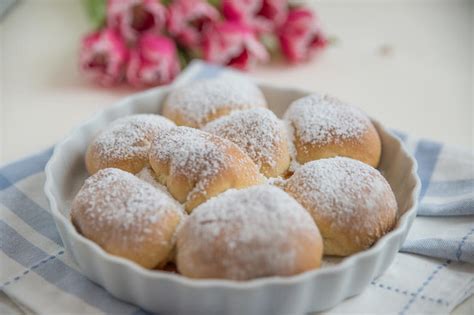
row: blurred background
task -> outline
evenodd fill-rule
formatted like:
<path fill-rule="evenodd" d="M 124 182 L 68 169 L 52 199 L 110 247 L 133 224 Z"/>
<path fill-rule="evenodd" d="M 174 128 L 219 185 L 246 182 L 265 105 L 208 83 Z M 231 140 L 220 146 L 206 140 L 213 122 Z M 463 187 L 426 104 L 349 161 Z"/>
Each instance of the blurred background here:
<path fill-rule="evenodd" d="M 472 151 L 474 147 L 473 134 L 473 88 L 474 2 L 469 0 L 322 0 L 302 2 L 315 12 L 329 44 L 306 62 L 291 64 L 279 58 L 250 68 L 247 73 L 255 79 L 284 86 L 292 86 L 330 94 L 357 105 L 388 126 L 418 136 L 445 142 Z M 7 7 L 8 2 L 15 2 L 0 20 L 0 165 L 52 145 L 66 135 L 68 131 L 95 112 L 108 106 L 126 95 L 143 89 L 126 85 L 104 87 L 92 81 L 80 71 L 79 53 L 83 36 L 94 28 L 87 16 L 82 2 L 74 0 L 0 0 L 2 7 Z"/>

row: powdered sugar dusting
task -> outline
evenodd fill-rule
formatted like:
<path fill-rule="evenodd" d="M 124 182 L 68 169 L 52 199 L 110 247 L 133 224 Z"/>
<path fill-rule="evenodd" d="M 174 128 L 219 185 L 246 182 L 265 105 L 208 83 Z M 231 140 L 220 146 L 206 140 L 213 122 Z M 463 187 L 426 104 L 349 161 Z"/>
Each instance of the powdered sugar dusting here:
<path fill-rule="evenodd" d="M 197 129 L 186 127 L 179 127 L 170 130 L 157 137 L 152 146 L 150 153 L 151 158 L 161 161 L 169 161 L 170 169 L 170 174 L 179 174 L 185 177 L 191 182 L 196 183 L 193 189 L 188 195 L 186 200 L 192 200 L 196 194 L 205 194 L 210 181 L 218 175 L 223 170 L 234 164 L 238 166 L 247 167 L 249 160 L 243 160 L 234 156 L 229 154 L 228 150 L 230 146 L 235 146 L 232 142 L 215 136 L 209 133 L 201 131 Z"/>
<path fill-rule="evenodd" d="M 150 114 L 139 114 L 121 118 L 113 122 L 93 140 L 94 149 L 101 159 L 125 159 L 137 157 L 147 157 L 150 143 L 156 135 L 175 126 L 173 122 L 162 116 Z"/>
<path fill-rule="evenodd" d="M 227 139 L 233 142 L 246 152 L 249 156 L 260 169 L 264 163 L 272 168 L 276 166 L 276 162 L 275 157 L 281 153 L 281 144 L 282 138 L 286 137 L 281 121 L 270 110 L 263 108 L 257 108 L 248 110 L 235 112 L 230 115 L 222 117 L 207 124 L 203 130 Z"/>
<path fill-rule="evenodd" d="M 345 157 L 336 157 L 308 162 L 298 169 L 291 178 L 287 181 L 285 189 L 291 194 L 295 193 L 303 198 L 302 202 L 310 211 L 317 211 L 319 216 L 330 219 L 334 228 L 341 228 L 354 222 L 354 218 L 365 218 L 356 222 L 361 222 L 360 226 L 353 226 L 356 230 L 365 231 L 371 227 L 376 226 L 380 209 L 385 207 L 386 202 L 395 202 L 395 199 L 385 198 L 391 189 L 388 183 L 378 171 L 365 163 Z M 389 209 L 396 209 L 396 204 L 391 204 Z M 309 204 L 314 208 L 317 204 L 317 209 L 310 209 Z"/>
<path fill-rule="evenodd" d="M 369 118 L 359 108 L 345 104 L 338 100 L 329 96 L 322 96 L 318 94 L 314 94 L 297 100 L 291 104 L 284 117 L 294 128 L 293 132 L 303 143 L 318 144 L 322 145 L 330 143 L 338 143 L 339 141 L 357 138 L 363 135 L 370 124 Z"/>
<path fill-rule="evenodd" d="M 166 106 L 170 106 L 188 121 L 199 127 L 203 126 L 207 121 L 207 117 L 216 113 L 219 109 L 228 107 L 232 110 L 237 110 L 256 107 L 266 107 L 266 102 L 264 96 L 256 85 L 249 81 L 236 76 L 229 76 L 227 77 L 197 81 L 178 88 L 170 93 L 166 102 Z"/>
<path fill-rule="evenodd" d="M 223 254 L 219 263 L 227 273 L 226 278 L 237 279 L 246 279 L 273 274 L 277 274 L 278 271 L 291 269 L 296 258 L 296 250 L 292 238 L 296 234 L 300 235 L 306 233 L 312 237 L 317 237 L 319 233 L 311 217 L 303 207 L 287 194 L 278 188 L 267 185 L 262 185 L 240 190 L 229 190 L 196 208 L 182 228 L 186 230 L 187 239 L 192 241 L 193 246 L 188 246 L 191 255 L 209 255 L 208 259 L 215 259 L 212 255 L 216 254 L 210 248 L 216 239 L 225 246 L 218 251 Z M 178 236 L 178 255 L 181 246 L 186 246 Z"/>
<path fill-rule="evenodd" d="M 185 214 L 183 205 L 173 198 L 173 196 L 169 193 L 168 189 L 157 180 L 156 175 L 150 166 L 146 166 L 138 173 L 136 175 L 138 178 L 146 182 L 162 192 L 168 196 L 172 202 L 174 202 L 177 208 L 181 209 L 183 212 L 183 214 Z"/>
<path fill-rule="evenodd" d="M 156 235 L 157 231 L 153 231 L 149 228 L 170 211 L 179 212 L 174 203 L 169 197 L 152 186 L 127 172 L 112 168 L 107 168 L 99 171 L 87 179 L 73 202 L 72 217 L 87 224 L 88 231 L 92 231 L 95 236 L 103 238 L 95 241 L 104 245 L 111 236 L 107 233 L 103 233 L 103 230 L 110 230 L 114 238 L 120 237 L 124 246 L 134 246 L 140 243 L 151 233 Z"/>

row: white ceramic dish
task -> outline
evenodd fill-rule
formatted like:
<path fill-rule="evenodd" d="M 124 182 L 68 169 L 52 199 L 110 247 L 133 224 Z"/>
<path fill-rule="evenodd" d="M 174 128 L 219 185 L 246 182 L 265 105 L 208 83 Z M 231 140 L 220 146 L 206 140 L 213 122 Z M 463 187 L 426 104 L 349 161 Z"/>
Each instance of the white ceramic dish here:
<path fill-rule="evenodd" d="M 71 202 L 87 175 L 84 164 L 84 154 L 91 138 L 108 123 L 120 117 L 136 113 L 159 113 L 162 102 L 169 91 L 169 86 L 133 95 L 104 110 L 83 124 L 56 146 L 52 157 L 46 167 L 46 178 L 45 191 L 51 206 L 51 212 L 67 251 L 75 260 L 86 276 L 106 289 L 117 298 L 136 304 L 149 311 L 164 313 L 241 314 L 293 314 L 324 310 L 332 307 L 349 297 L 359 294 L 373 278 L 383 273 L 391 263 L 403 243 L 415 217 L 420 184 L 416 171 L 416 162 L 407 152 L 399 140 L 377 122 L 374 122 L 382 138 L 383 152 L 380 169 L 389 182 L 396 195 L 401 216 L 395 229 L 383 237 L 369 249 L 322 268 L 291 277 L 271 277 L 242 282 L 223 280 L 195 280 L 169 273 L 147 270 L 130 261 L 108 254 L 96 244 L 77 233 L 69 219 L 69 211 Z M 281 116 L 290 102 L 310 93 L 303 91 L 261 85 L 272 110 Z"/>

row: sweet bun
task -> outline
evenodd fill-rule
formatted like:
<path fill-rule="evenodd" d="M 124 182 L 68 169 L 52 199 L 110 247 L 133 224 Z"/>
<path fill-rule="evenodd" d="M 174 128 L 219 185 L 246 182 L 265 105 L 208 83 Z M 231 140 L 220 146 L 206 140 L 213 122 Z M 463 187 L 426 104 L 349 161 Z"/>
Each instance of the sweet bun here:
<path fill-rule="evenodd" d="M 395 226 L 397 215 L 397 203 L 394 195 L 389 185 L 380 172 L 368 165 L 359 161 L 343 157 L 337 157 L 309 162 L 299 168 L 285 184 L 285 190 L 306 208 L 314 219 L 320 231 L 324 241 L 324 255 L 346 256 L 366 249 Z"/>
<path fill-rule="evenodd" d="M 118 169 L 108 168 L 99 171 L 87 179 L 72 203 L 71 216 L 72 221 L 79 233 L 96 243 L 108 253 L 129 259 L 146 268 L 161 267 L 170 259 L 174 245 L 174 235 L 182 217 L 182 213 L 173 201 L 167 196 L 152 186 L 129 173 Z"/>
<path fill-rule="evenodd" d="M 166 117 L 170 119 L 180 126 L 187 126 L 197 128 L 201 128 L 207 123 L 217 118 L 228 114 L 233 111 L 261 107 L 267 107 L 266 101 L 262 93 L 256 85 L 249 81 L 236 76 L 197 81 L 175 89 L 170 93 L 165 102 L 162 113 Z"/>
<path fill-rule="evenodd" d="M 322 259 L 322 240 L 317 227 L 311 217 L 303 207 L 281 189 L 267 185 L 263 185 L 239 190 L 229 190 L 196 208 L 177 233 L 177 266 L 180 273 L 191 278 L 218 278 L 238 280 L 247 280 L 260 277 L 273 276 L 290 276 L 319 267 Z"/>
<path fill-rule="evenodd" d="M 284 116 L 290 130 L 290 136 L 294 145 L 296 161 L 302 164 L 314 160 L 338 156 L 344 156 L 359 160 L 374 167 L 378 166 L 381 154 L 381 140 L 375 128 L 366 114 L 356 107 L 345 104 L 335 98 L 314 94 L 294 101 L 290 106 Z"/>
<path fill-rule="evenodd" d="M 152 139 L 162 132 L 176 126 L 173 122 L 162 116 L 150 114 L 138 114 L 118 119 L 113 122 L 104 130 L 97 135 L 89 145 L 85 157 L 85 163 L 89 174 L 93 174 L 102 169 L 111 167 L 121 169 L 135 174 L 142 170 L 144 166 L 148 164 L 148 152 Z"/>
<path fill-rule="evenodd" d="M 247 110 L 235 112 L 227 116 L 221 117 L 211 122 L 204 127 L 203 130 L 227 139 L 233 142 L 241 148 L 253 161 L 259 168 L 261 173 L 268 177 L 278 177 L 287 171 L 290 161 L 290 157 L 288 149 L 288 141 L 286 131 L 281 121 L 275 115 L 272 111 L 264 108 L 256 108 Z"/>
<path fill-rule="evenodd" d="M 210 198 L 230 188 L 243 188 L 264 182 L 264 177 L 258 172 L 258 168 L 247 155 L 232 142 L 200 130 L 187 127 L 176 127 L 160 134 L 156 137 L 151 146 L 149 160 L 159 182 L 167 187 L 172 196 L 185 205 L 186 212 L 191 212 L 193 208 Z"/>

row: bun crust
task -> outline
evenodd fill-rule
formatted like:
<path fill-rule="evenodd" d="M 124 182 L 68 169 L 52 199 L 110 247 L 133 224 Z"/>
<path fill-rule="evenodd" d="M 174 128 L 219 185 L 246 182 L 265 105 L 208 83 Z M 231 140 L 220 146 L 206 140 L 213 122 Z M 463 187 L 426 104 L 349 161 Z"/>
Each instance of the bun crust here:
<path fill-rule="evenodd" d="M 88 173 L 92 175 L 101 169 L 108 168 L 117 168 L 135 174 L 142 170 L 148 163 L 148 153 L 151 141 L 159 134 L 175 126 L 173 122 L 159 115 L 147 114 L 139 114 L 121 118 L 113 122 L 104 130 L 97 135 L 89 145 L 85 157 L 85 162 Z"/>
<path fill-rule="evenodd" d="M 346 256 L 366 249 L 394 227 L 397 217 L 397 205 L 395 197 L 389 185 L 383 176 L 375 169 L 359 161 L 343 157 L 338 157 L 309 162 L 298 169 L 286 183 L 285 190 L 306 208 L 314 219 L 323 237 L 325 255 Z"/>
<path fill-rule="evenodd" d="M 176 203 L 163 193 L 127 172 L 112 168 L 108 168 L 99 171 L 87 179 L 85 183 L 73 201 L 71 212 L 71 219 L 76 228 L 82 235 L 98 244 L 106 251 L 111 254 L 129 259 L 146 268 L 154 268 L 163 266 L 171 257 L 174 246 L 174 235 L 183 215 Z"/>
<path fill-rule="evenodd" d="M 206 125 L 203 130 L 231 141 L 240 147 L 253 161 L 258 166 L 261 173 L 268 177 L 278 177 L 286 172 L 290 163 L 290 157 L 288 149 L 288 143 L 286 131 L 282 122 L 270 110 L 262 108 L 257 108 L 248 110 L 236 112 L 213 121 Z"/>
<path fill-rule="evenodd" d="M 233 143 L 227 140 L 196 129 L 185 127 L 177 127 L 161 134 L 155 138 L 150 150 L 150 164 L 157 176 L 159 182 L 167 187 L 172 196 L 185 205 L 185 209 L 189 213 L 197 206 L 210 198 L 231 188 L 242 188 L 263 183 L 265 179 L 259 172 L 253 161 Z"/>
<path fill-rule="evenodd" d="M 349 157 L 363 162 L 373 167 L 378 167 L 381 155 L 381 140 L 375 128 L 367 115 L 357 108 L 343 103 L 335 98 L 315 94 L 299 99 L 292 103 L 285 114 L 284 118 L 289 128 L 295 151 L 295 160 L 301 164 L 314 160 L 339 156 Z"/>
<path fill-rule="evenodd" d="M 197 81 L 178 88 L 172 91 L 169 95 L 164 104 L 162 114 L 173 121 L 179 126 L 186 126 L 196 128 L 201 128 L 209 122 L 220 117 L 227 115 L 234 111 L 253 108 L 267 107 L 266 101 L 260 89 L 253 83 L 238 77 L 226 77 L 224 78 L 212 79 Z"/>
<path fill-rule="evenodd" d="M 208 201 L 197 208 L 178 232 L 177 243 L 177 264 L 179 272 L 191 278 L 218 278 L 238 280 L 245 280 L 268 276 L 289 276 L 320 267 L 322 255 L 322 243 L 320 234 L 310 215 L 296 201 L 283 191 L 275 187 L 265 185 L 239 190 L 230 190 Z"/>

